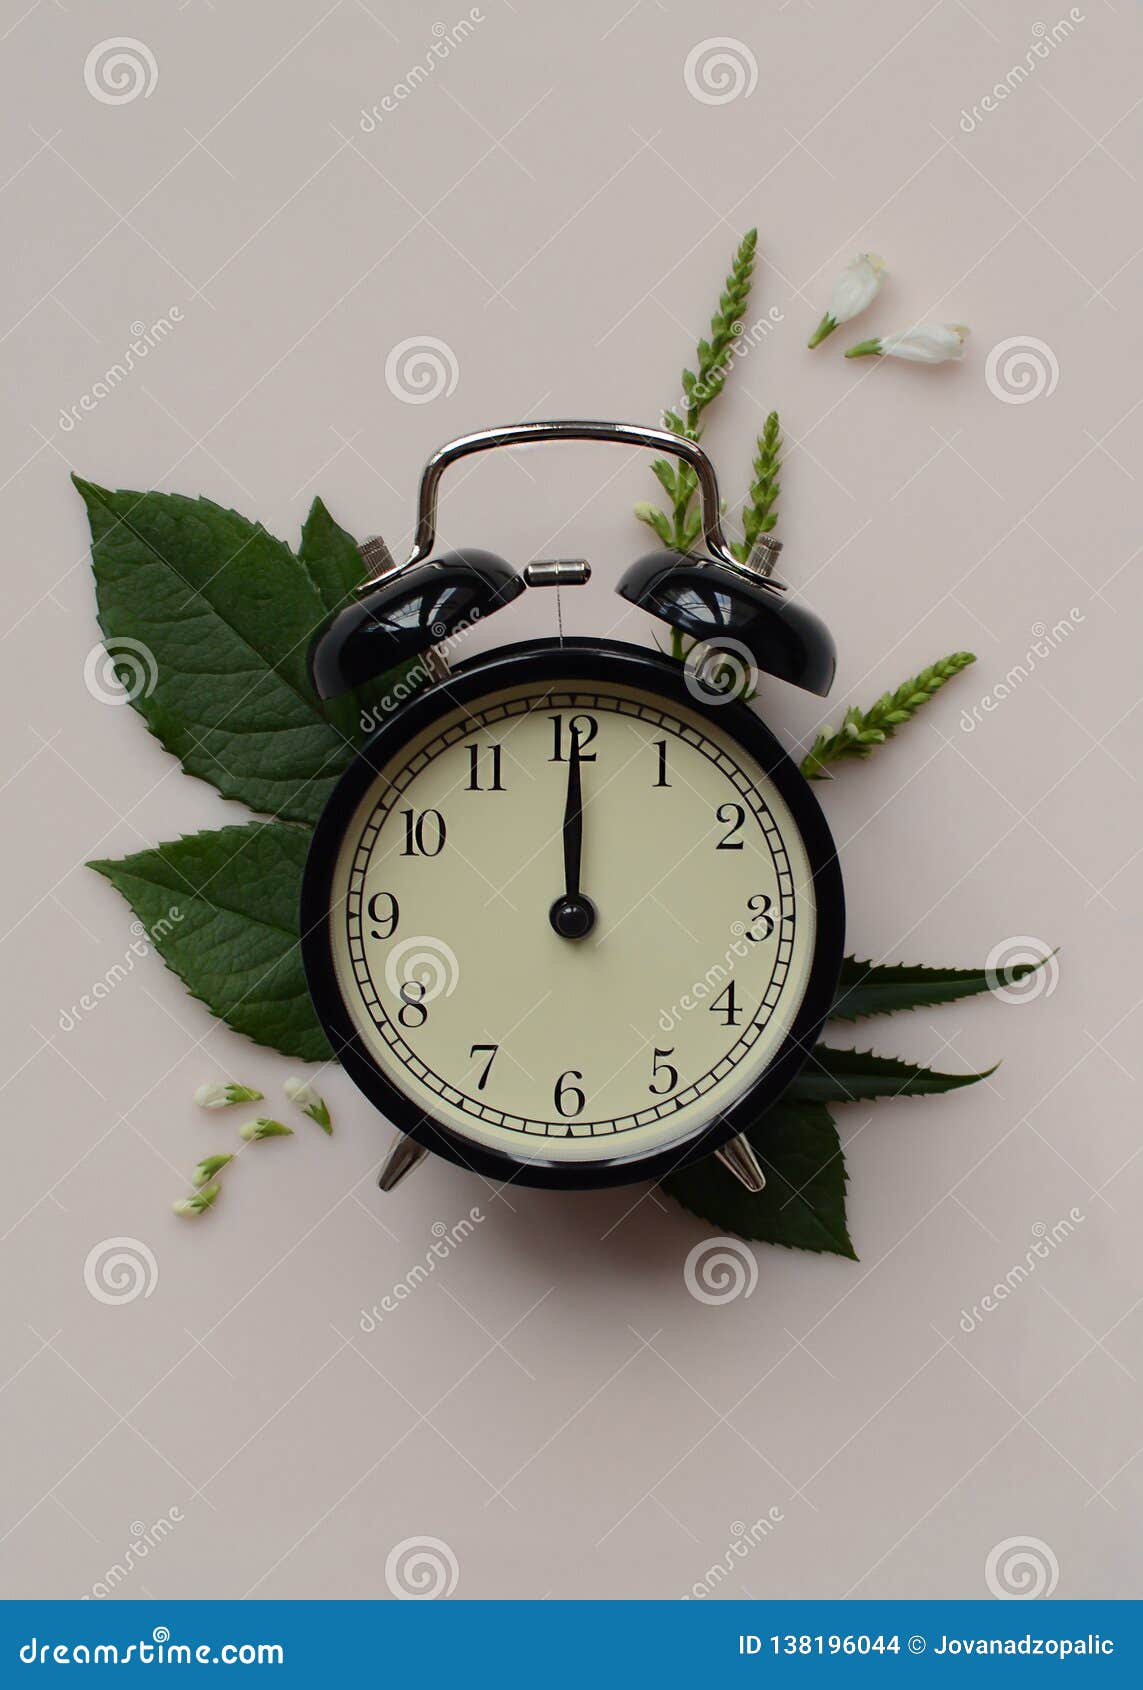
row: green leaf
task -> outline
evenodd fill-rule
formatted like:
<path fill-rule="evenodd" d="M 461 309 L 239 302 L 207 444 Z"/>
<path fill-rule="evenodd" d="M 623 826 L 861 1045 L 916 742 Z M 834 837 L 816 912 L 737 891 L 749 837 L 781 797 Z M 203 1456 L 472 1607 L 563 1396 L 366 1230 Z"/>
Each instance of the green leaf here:
<path fill-rule="evenodd" d="M 232 1028 L 256 1042 L 308 1061 L 328 1059 L 331 1051 L 309 1000 L 299 949 L 299 891 L 309 838 L 308 831 L 278 823 L 250 823 L 186 837 L 121 859 L 93 861 L 90 866 L 110 880 L 132 906 L 164 960 L 189 991 Z"/>
<path fill-rule="evenodd" d="M 347 563 L 336 535 L 316 518 L 307 567 L 260 525 L 206 500 L 153 492 L 109 491 L 73 477 L 89 513 L 100 625 L 113 658 L 118 640 L 142 642 L 150 655 L 148 680 L 131 701 L 154 733 L 189 771 L 259 812 L 314 822 L 351 754 L 358 707 L 351 697 L 324 707 L 310 684 L 306 652 Z"/>
<path fill-rule="evenodd" d="M 932 1095 L 963 1087 L 984 1079 L 995 1072 L 996 1065 L 981 1073 L 950 1074 L 868 1052 L 816 1045 L 805 1065 L 785 1094 L 787 1098 L 813 1102 L 846 1102 L 883 1097 Z"/>
<path fill-rule="evenodd" d="M 746 1133 L 763 1166 L 767 1183 L 762 1193 L 752 1194 L 712 1156 L 665 1179 L 662 1188 L 682 1206 L 722 1230 L 751 1241 L 761 1241 L 857 1259 L 846 1225 L 845 1201 L 846 1170 L 838 1133 L 827 1108 L 821 1103 L 791 1101 L 788 1093 Z"/>
<path fill-rule="evenodd" d="M 364 577 L 364 565 L 356 541 L 332 517 L 320 497 L 315 497 L 302 531 L 298 559 L 319 596 L 326 611 L 332 613 L 343 605 Z"/>
<path fill-rule="evenodd" d="M 830 779 L 828 765 L 837 761 L 868 756 L 874 747 L 893 737 L 898 726 L 908 721 L 951 679 L 976 660 L 971 652 L 955 652 L 922 670 L 891 693 L 884 693 L 867 712 L 853 705 L 846 712 L 840 731 L 835 733 L 828 727 L 821 732 L 800 764 L 801 773 L 808 779 Z"/>
<path fill-rule="evenodd" d="M 991 990 L 998 984 L 997 975 L 983 969 L 930 967 L 921 965 L 878 965 L 847 956 L 843 962 L 834 1005 L 830 1012 L 830 1020 L 855 1021 L 867 1016 L 939 1005 Z M 1042 967 L 1048 958 L 1040 962 L 1014 964 L 1004 972 L 1003 985 L 1016 983 Z"/>

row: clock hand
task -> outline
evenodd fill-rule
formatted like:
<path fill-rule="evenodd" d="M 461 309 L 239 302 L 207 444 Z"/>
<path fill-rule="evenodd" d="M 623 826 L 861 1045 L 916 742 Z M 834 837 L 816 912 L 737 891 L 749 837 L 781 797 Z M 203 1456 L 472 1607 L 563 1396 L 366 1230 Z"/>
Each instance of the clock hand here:
<path fill-rule="evenodd" d="M 573 722 L 570 726 L 570 746 L 568 756 L 568 781 L 562 831 L 565 891 L 552 905 L 549 914 L 551 925 L 560 936 L 571 939 L 582 939 L 592 930 L 596 919 L 596 909 L 580 888 L 583 836 L 583 817 L 581 763 L 578 733 Z"/>
<path fill-rule="evenodd" d="M 573 723 L 570 734 L 567 793 L 562 830 L 565 883 L 565 897 L 570 900 L 579 899 L 583 833 L 581 766 L 578 734 Z"/>

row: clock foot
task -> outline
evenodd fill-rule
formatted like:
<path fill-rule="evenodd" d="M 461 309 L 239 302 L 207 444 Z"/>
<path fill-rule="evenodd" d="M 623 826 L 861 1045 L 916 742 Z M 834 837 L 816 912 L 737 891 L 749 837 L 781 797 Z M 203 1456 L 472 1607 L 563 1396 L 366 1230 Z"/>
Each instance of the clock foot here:
<path fill-rule="evenodd" d="M 407 1174 L 417 1167 L 428 1153 L 425 1148 L 403 1134 L 393 1146 L 382 1168 L 378 1181 L 380 1189 L 385 1192 L 391 1192 Z"/>
<path fill-rule="evenodd" d="M 743 1134 L 731 1140 L 716 1152 L 716 1157 L 748 1191 L 757 1194 L 765 1188 L 765 1176 L 756 1154 L 747 1137 Z"/>

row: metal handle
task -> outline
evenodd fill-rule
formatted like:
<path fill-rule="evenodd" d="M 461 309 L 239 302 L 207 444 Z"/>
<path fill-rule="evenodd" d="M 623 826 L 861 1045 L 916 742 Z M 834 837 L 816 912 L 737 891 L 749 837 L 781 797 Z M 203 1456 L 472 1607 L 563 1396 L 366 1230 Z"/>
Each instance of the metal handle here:
<path fill-rule="evenodd" d="M 676 456 L 696 472 L 701 500 L 703 532 L 708 552 L 714 559 L 738 571 L 742 568 L 732 554 L 721 525 L 719 489 L 713 464 L 698 443 L 663 429 L 603 421 L 558 420 L 514 424 L 483 430 L 454 439 L 437 450 L 425 465 L 420 483 L 416 534 L 411 554 L 394 573 L 399 574 L 430 555 L 435 542 L 438 488 L 444 471 L 451 464 L 471 454 L 498 447 L 507 447 L 549 440 L 598 440 L 643 447 Z M 361 583 L 358 593 L 392 571 L 381 564 Z"/>

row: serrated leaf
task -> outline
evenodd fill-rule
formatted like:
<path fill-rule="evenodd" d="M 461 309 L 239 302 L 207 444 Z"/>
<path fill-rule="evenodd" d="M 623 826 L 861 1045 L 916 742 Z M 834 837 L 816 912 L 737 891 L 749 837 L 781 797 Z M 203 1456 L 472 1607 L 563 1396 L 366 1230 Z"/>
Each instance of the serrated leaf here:
<path fill-rule="evenodd" d="M 334 520 L 320 497 L 315 497 L 302 529 L 298 560 L 307 574 L 327 613 L 335 611 L 343 605 L 364 577 L 364 566 L 358 546 L 352 536 Z"/>
<path fill-rule="evenodd" d="M 983 969 L 930 967 L 922 965 L 878 965 L 847 956 L 843 961 L 834 1005 L 830 1012 L 830 1020 L 855 1021 L 867 1016 L 938 1005 L 991 990 L 997 983 L 997 976 Z M 1035 963 L 1017 963 L 1006 969 L 1002 984 L 1017 983 L 1044 965 L 1045 960 Z"/>
<path fill-rule="evenodd" d="M 117 640 L 141 641 L 153 658 L 148 679 L 131 700 L 150 728 L 186 769 L 259 812 L 312 823 L 352 754 L 357 708 L 350 697 L 323 707 L 310 682 L 306 655 L 313 635 L 328 613 L 322 591 L 286 545 L 256 523 L 210 502 L 171 494 L 110 491 L 73 477 L 89 514 L 100 626 L 113 657 Z M 317 568 L 331 593 L 335 567 L 327 556 Z"/>
<path fill-rule="evenodd" d="M 894 1058 L 884 1057 L 868 1052 L 817 1045 L 785 1094 L 788 1098 L 816 1102 L 850 1102 L 882 1097 L 933 1095 L 964 1087 L 986 1078 L 995 1071 L 996 1065 L 981 1073 L 949 1074 Z"/>
<path fill-rule="evenodd" d="M 762 1164 L 768 1182 L 762 1193 L 752 1194 L 712 1156 L 667 1178 L 661 1187 L 687 1210 L 725 1231 L 743 1238 L 857 1259 L 847 1230 L 845 1210 L 846 1169 L 839 1138 L 828 1109 L 822 1103 L 790 1101 L 788 1094 L 761 1117 L 746 1133 Z"/>
<path fill-rule="evenodd" d="M 258 1043 L 310 1062 L 330 1058 L 330 1048 L 311 1006 L 300 956 L 298 908 L 301 878 L 309 840 L 309 832 L 282 823 L 255 823 L 203 832 L 119 859 L 94 861 L 89 865 L 112 882 L 132 906 L 168 966 L 192 994 L 235 1030 Z"/>

